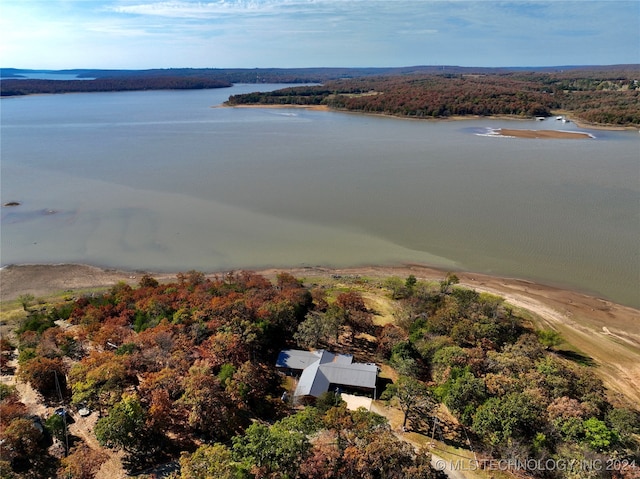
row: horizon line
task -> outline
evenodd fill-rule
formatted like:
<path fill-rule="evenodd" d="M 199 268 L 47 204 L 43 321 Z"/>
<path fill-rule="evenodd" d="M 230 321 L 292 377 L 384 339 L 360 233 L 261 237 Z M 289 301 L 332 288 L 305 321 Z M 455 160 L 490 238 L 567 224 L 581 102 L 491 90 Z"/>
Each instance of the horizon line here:
<path fill-rule="evenodd" d="M 324 66 L 298 67 L 284 67 L 280 66 L 266 67 L 199 67 L 189 66 L 138 68 L 108 68 L 92 67 L 48 68 L 30 68 L 8 67 L 0 67 L 0 70 L 10 70 L 44 72 L 58 72 L 88 70 L 111 71 L 138 71 L 161 70 L 305 70 L 320 69 L 345 70 L 390 69 L 423 68 L 452 68 L 475 69 L 492 69 L 496 70 L 505 69 L 529 69 L 544 68 L 542 69 L 561 68 L 612 67 L 640 67 L 640 63 L 615 63 L 613 64 L 580 64 L 546 65 L 506 66 L 485 66 L 477 65 L 471 66 L 448 64 L 426 64 L 395 66 Z"/>

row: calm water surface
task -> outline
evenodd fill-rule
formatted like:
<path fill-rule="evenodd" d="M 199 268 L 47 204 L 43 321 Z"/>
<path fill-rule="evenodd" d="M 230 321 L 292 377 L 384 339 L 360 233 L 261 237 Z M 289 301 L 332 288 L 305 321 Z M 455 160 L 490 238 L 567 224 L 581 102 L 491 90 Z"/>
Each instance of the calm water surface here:
<path fill-rule="evenodd" d="M 437 122 L 404 120 L 352 114 L 285 109 L 211 108 L 236 93 L 256 90 L 256 85 L 238 85 L 231 89 L 46 95 L 1 100 L 1 201 L 20 201 L 21 206 L 2 208 L 1 264 L 33 262 L 82 262 L 122 268 L 181 271 L 194 268 L 205 271 L 271 266 L 387 264 L 409 261 L 531 279 L 592 292 L 625 304 L 640 306 L 640 135 L 636 132 L 590 131 L 594 140 L 525 140 L 482 136 L 489 128 L 533 128 L 581 130 L 572 123 L 493 120 Z M 267 90 L 281 85 L 260 85 Z"/>

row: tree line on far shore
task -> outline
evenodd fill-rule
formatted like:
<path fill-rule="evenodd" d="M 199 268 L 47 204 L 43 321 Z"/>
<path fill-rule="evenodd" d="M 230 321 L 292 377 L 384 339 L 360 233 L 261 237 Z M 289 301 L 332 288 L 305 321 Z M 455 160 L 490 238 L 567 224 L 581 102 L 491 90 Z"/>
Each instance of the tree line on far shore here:
<path fill-rule="evenodd" d="M 412 74 L 345 79 L 326 82 L 320 86 L 300 86 L 269 92 L 234 95 L 227 100 L 229 105 L 249 104 L 282 105 L 325 105 L 332 108 L 358 112 L 375 113 L 415 118 L 442 118 L 473 115 L 482 116 L 509 115 L 521 117 L 548 117 L 555 110 L 567 111 L 577 119 L 593 123 L 620 126 L 640 126 L 640 69 L 618 71 L 578 71 L 559 73 L 516 72 L 489 74 Z"/>
<path fill-rule="evenodd" d="M 548 116 L 555 110 L 566 111 L 577 119 L 596 124 L 620 126 L 640 126 L 640 65 L 618 65 L 606 67 L 530 68 L 479 68 L 423 66 L 394 68 L 215 69 L 211 68 L 188 69 L 120 70 L 71 70 L 45 73 L 73 74 L 86 80 L 66 80 L 16 79 L 22 74 L 30 74 L 30 70 L 2 69 L 1 96 L 52 93 L 145 90 L 164 89 L 199 89 L 228 87 L 235 83 L 311 83 L 320 85 L 289 88 L 272 92 L 230 96 L 228 104 L 326 105 L 332 108 L 418 118 L 441 118 L 470 115 L 512 115 L 520 117 Z"/>
<path fill-rule="evenodd" d="M 232 83 L 221 79 L 201 77 L 162 77 L 133 78 L 129 77 L 102 78 L 87 80 L 8 79 L 2 81 L 2 87 L 0 91 L 0 95 L 5 97 L 27 95 L 36 93 L 41 94 L 77 93 L 128 91 L 182 89 L 208 89 L 230 87 Z"/>

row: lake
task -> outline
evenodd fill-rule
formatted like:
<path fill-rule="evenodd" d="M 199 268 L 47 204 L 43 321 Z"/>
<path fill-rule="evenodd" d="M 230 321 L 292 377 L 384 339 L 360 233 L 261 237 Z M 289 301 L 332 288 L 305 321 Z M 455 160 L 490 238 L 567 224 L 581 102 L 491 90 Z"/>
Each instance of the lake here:
<path fill-rule="evenodd" d="M 137 270 L 172 271 L 301 266 L 350 266 L 410 262 L 522 278 L 584 291 L 632 306 L 640 307 L 640 136 L 637 131 L 587 130 L 551 119 L 543 121 L 485 119 L 457 121 L 420 121 L 325 111 L 217 107 L 232 94 L 278 88 L 285 85 L 240 85 L 217 90 L 126 92 L 28 96 L 1 100 L 1 203 L 20 202 L 20 206 L 2 208 L 1 264 L 78 262 Z M 534 140 L 483 136 L 489 129 L 498 128 L 559 129 L 592 133 L 591 140 Z"/>

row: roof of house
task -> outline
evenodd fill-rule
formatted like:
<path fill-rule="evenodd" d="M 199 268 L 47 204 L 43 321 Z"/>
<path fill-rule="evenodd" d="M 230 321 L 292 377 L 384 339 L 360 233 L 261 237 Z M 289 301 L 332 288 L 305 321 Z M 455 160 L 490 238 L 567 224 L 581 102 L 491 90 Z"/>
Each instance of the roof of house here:
<path fill-rule="evenodd" d="M 336 354 L 323 350 L 314 351 L 284 350 L 279 353 L 276 367 L 302 370 L 294 396 L 312 396 L 317 397 L 328 391 L 330 384 L 375 389 L 378 371 L 376 364 L 353 363 L 353 356 Z"/>
<path fill-rule="evenodd" d="M 306 351 L 300 350 L 291 349 L 287 350 L 282 350 L 279 354 L 276 364 L 277 367 L 304 370 L 305 368 L 318 361 L 322 364 L 333 362 L 344 364 L 351 364 L 353 359 L 352 355 L 335 354 L 325 350 Z"/>

